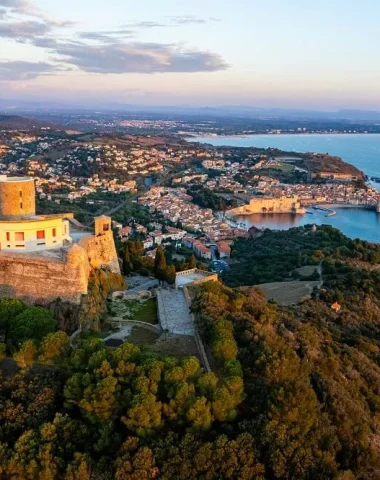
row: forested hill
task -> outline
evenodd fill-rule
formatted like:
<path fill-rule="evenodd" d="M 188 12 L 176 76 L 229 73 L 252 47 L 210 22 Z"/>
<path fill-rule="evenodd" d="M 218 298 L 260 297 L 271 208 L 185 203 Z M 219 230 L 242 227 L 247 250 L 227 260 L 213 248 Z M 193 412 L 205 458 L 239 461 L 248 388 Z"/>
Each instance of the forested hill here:
<path fill-rule="evenodd" d="M 231 289 L 220 284 L 207 284 L 197 288 L 194 294 L 193 309 L 197 316 L 198 325 L 211 350 L 219 371 L 223 372 L 234 364 L 235 371 L 241 369 L 244 381 L 245 399 L 241 405 L 233 427 L 234 432 L 244 431 L 252 436 L 259 461 L 265 466 L 265 478 L 322 479 L 371 479 L 380 478 L 380 332 L 380 246 L 347 239 L 339 240 L 340 233 L 329 229 L 316 232 L 315 246 L 302 229 L 285 233 L 276 240 L 277 233 L 272 233 L 267 239 L 267 249 L 274 252 L 261 272 L 268 277 L 275 274 L 276 262 L 275 248 L 283 247 L 284 256 L 279 264 L 279 275 L 303 261 L 322 261 L 324 284 L 322 290 L 311 299 L 299 305 L 286 308 L 268 304 L 259 289 L 248 287 Z M 252 258 L 252 277 L 256 282 L 260 274 L 259 251 Z M 244 265 L 248 274 L 249 254 L 252 250 L 247 247 Z M 331 307 L 337 302 L 341 308 L 338 312 Z M 265 235 L 260 245 L 262 254 Z"/>
<path fill-rule="evenodd" d="M 248 244 L 243 257 L 242 244 L 235 244 L 236 254 L 247 275 L 249 263 L 253 267 L 250 279 L 273 278 L 277 264 L 279 278 L 284 278 L 295 266 L 313 261 L 323 266 L 323 288 L 302 304 L 285 308 L 268 303 L 260 289 L 251 287 L 228 288 L 221 282 L 209 282 L 190 288 L 192 307 L 213 371 L 205 373 L 196 357 L 175 357 L 152 353 L 129 342 L 111 350 L 92 334 L 84 338 L 72 350 L 66 333 L 57 330 L 51 311 L 40 307 L 29 307 L 17 299 L 0 299 L 0 329 L 11 346 L 18 370 L 6 370 L 11 358 L 3 360 L 4 377 L 0 376 L 0 480 L 94 480 L 183 480 L 250 480 L 281 479 L 304 480 L 365 480 L 380 478 L 380 246 L 345 238 L 336 230 L 326 227 L 313 231 L 310 226 L 281 233 L 269 232 Z M 100 305 L 107 295 L 102 272 L 93 281 L 93 299 L 88 312 Z M 272 251 L 270 259 L 259 268 L 260 257 Z M 0 343 L 0 362 L 5 356 L 5 345 Z M 256 240 L 259 247 L 250 261 Z M 331 308 L 336 302 L 342 308 L 338 311 Z"/>
<path fill-rule="evenodd" d="M 352 263 L 356 260 L 363 260 L 369 264 L 376 265 L 380 263 L 380 249 L 379 245 L 357 239 L 353 240 L 348 238 L 337 229 L 326 225 L 319 227 L 314 231 L 311 224 L 307 226 L 281 231 L 275 231 L 267 230 L 255 238 L 245 239 L 237 239 L 233 246 L 231 254 L 233 261 L 230 272 L 226 273 L 223 278 L 226 284 L 232 287 L 282 281 L 291 279 L 292 272 L 296 269 L 305 265 L 318 265 L 323 259 L 332 257 L 337 258 L 345 258 Z"/>
<path fill-rule="evenodd" d="M 60 128 L 53 125 L 47 122 L 37 120 L 30 118 L 26 118 L 21 116 L 11 115 L 0 115 L 0 130 L 15 130 L 28 131 L 37 130 L 42 128 L 56 130 L 60 130 Z"/>

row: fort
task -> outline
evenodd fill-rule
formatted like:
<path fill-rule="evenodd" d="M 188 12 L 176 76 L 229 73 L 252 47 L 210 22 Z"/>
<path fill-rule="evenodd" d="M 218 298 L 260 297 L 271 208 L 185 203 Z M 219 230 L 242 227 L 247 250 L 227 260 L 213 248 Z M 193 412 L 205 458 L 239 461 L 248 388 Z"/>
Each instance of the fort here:
<path fill-rule="evenodd" d="M 95 218 L 94 232 L 90 233 L 79 230 L 70 234 L 70 223 L 74 223 L 72 214 L 54 215 L 37 215 L 35 211 L 35 187 L 33 179 L 26 177 L 10 177 L 0 176 L 0 297 L 15 297 L 20 298 L 31 304 L 36 303 L 47 305 L 58 298 L 74 304 L 79 304 L 83 295 L 87 294 L 91 268 L 104 268 L 116 273 L 120 273 L 119 265 L 111 227 L 111 218 L 104 216 Z"/>
<path fill-rule="evenodd" d="M 297 196 L 288 197 L 282 196 L 277 198 L 273 197 L 256 197 L 251 199 L 248 205 L 244 205 L 227 211 L 227 216 L 232 217 L 238 215 L 258 214 L 267 213 L 281 213 L 304 214 L 305 210 L 302 206 Z"/>

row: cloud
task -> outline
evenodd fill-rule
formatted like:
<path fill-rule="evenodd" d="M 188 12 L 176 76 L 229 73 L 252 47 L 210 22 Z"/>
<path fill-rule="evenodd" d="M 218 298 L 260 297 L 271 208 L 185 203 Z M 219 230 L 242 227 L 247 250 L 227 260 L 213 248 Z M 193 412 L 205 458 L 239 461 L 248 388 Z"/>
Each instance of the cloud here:
<path fill-rule="evenodd" d="M 50 30 L 50 26 L 44 23 L 35 21 L 22 21 L 18 22 L 4 22 L 0 23 L 0 37 L 5 38 L 9 38 L 17 40 L 22 41 L 28 40 L 37 36 L 43 36 L 47 34 Z"/>
<path fill-rule="evenodd" d="M 152 21 L 142 21 L 131 23 L 124 25 L 125 27 L 138 29 L 161 28 L 173 27 L 192 24 L 206 24 L 212 22 L 218 21 L 220 20 L 214 17 L 210 17 L 204 18 L 192 15 L 184 15 L 180 16 L 175 16 L 167 17 L 167 20 L 162 22 Z"/>
<path fill-rule="evenodd" d="M 51 74 L 55 72 L 59 67 L 43 62 L 14 61 L 0 61 L 0 81 L 19 80 L 29 80 L 37 77 L 42 75 Z"/>
<path fill-rule="evenodd" d="M 122 28 L 109 31 L 100 31 L 80 32 L 79 37 L 83 39 L 103 42 L 110 43 L 114 43 L 117 38 L 128 38 L 132 37 L 136 34 L 133 30 Z"/>
<path fill-rule="evenodd" d="M 17 15 L 34 17 L 40 21 L 42 21 L 48 25 L 52 26 L 61 27 L 65 27 L 74 25 L 75 23 L 70 21 L 64 20 L 57 20 L 48 16 L 36 6 L 32 3 L 25 0 L 0 0 L 0 18 L 4 17 L 1 12 L 10 12 Z"/>
<path fill-rule="evenodd" d="M 171 26 L 166 23 L 151 21 L 142 21 L 138 22 L 131 23 L 124 25 L 125 27 L 132 28 L 141 29 L 139 28 L 146 29 L 160 27 L 166 27 Z"/>
<path fill-rule="evenodd" d="M 64 62 L 73 65 L 86 72 L 99 73 L 153 73 L 176 72 L 207 72 L 225 70 L 228 66 L 221 56 L 208 52 L 193 50 L 186 50 L 173 45 L 169 45 L 154 43 L 134 43 L 117 43 L 98 46 L 76 43 L 62 43 L 57 45 L 54 50 Z"/>
<path fill-rule="evenodd" d="M 25 0 L 0 0 L 0 7 L 5 7 L 10 9 L 18 13 L 22 13 L 28 15 L 35 15 L 37 12 L 37 8 L 31 3 Z"/>
<path fill-rule="evenodd" d="M 174 24 L 178 25 L 193 24 L 203 24 L 208 23 L 208 21 L 210 20 L 199 17 L 191 15 L 185 15 L 181 16 L 176 16 L 170 17 L 170 21 Z"/>
<path fill-rule="evenodd" d="M 73 23 L 66 21 L 59 21 L 49 18 L 26 0 L 0 0 L 0 37 L 22 42 L 27 42 L 37 47 L 49 50 L 56 65 L 46 62 L 35 63 L 26 61 L 0 61 L 0 80 L 26 80 L 64 70 L 62 64 L 71 69 L 75 68 L 85 72 L 105 74 L 144 73 L 149 74 L 171 72 L 209 72 L 227 69 L 228 65 L 220 55 L 211 52 L 188 48 L 175 44 L 146 43 L 128 40 L 135 36 L 136 28 L 170 27 L 194 23 L 203 24 L 212 20 L 189 15 L 172 17 L 167 17 L 165 23 L 148 21 L 118 27 L 112 30 L 79 32 L 72 38 L 65 29 Z M 63 27 L 63 32 L 57 36 L 58 27 Z M 10 11 L 12 16 L 7 16 Z"/>

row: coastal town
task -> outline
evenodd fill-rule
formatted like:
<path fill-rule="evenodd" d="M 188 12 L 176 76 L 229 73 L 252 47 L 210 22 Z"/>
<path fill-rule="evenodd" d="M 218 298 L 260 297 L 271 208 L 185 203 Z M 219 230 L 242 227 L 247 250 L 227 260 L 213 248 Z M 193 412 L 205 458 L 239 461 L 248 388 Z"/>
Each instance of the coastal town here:
<path fill-rule="evenodd" d="M 207 144 L 189 143 L 179 136 L 149 137 L 85 134 L 69 134 L 46 129 L 36 132 L 0 131 L 0 175 L 26 175 L 34 178 L 38 201 L 51 212 L 69 210 L 78 205 L 78 210 L 95 209 L 99 214 L 118 210 L 120 204 L 128 203 L 147 212 L 146 224 L 139 226 L 133 217 L 114 222 L 122 241 L 137 237 L 143 241 L 146 254 L 152 258 L 158 245 L 181 244 L 192 251 L 200 261 L 208 262 L 220 258 L 229 258 L 234 239 L 258 233 L 260 226 L 250 229 L 234 220 L 234 212 L 241 213 L 289 213 L 302 214 L 315 205 L 344 205 L 379 209 L 379 195 L 377 190 L 365 182 L 363 173 L 338 158 L 315 153 L 290 155 L 273 149 L 223 147 L 217 148 Z M 265 199 L 295 199 L 295 206 L 284 210 L 272 202 L 270 207 L 265 206 Z M 153 221 L 158 215 L 160 222 Z"/>

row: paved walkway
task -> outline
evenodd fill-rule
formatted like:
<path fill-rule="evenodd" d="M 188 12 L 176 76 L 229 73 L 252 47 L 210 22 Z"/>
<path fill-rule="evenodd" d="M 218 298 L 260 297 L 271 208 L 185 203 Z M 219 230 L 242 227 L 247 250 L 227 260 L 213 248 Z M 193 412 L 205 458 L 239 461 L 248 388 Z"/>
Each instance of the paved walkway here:
<path fill-rule="evenodd" d="M 184 335 L 194 335 L 195 331 L 194 324 L 190 314 L 189 309 L 184 294 L 182 290 L 175 290 L 157 289 L 157 299 L 159 319 L 162 329 L 173 334 Z"/>
<path fill-rule="evenodd" d="M 158 286 L 159 282 L 155 279 L 151 279 L 149 280 L 148 280 L 144 283 L 134 288 L 125 291 L 125 296 L 136 294 L 154 287 Z M 128 277 L 126 277 L 126 280 L 128 284 Z"/>

